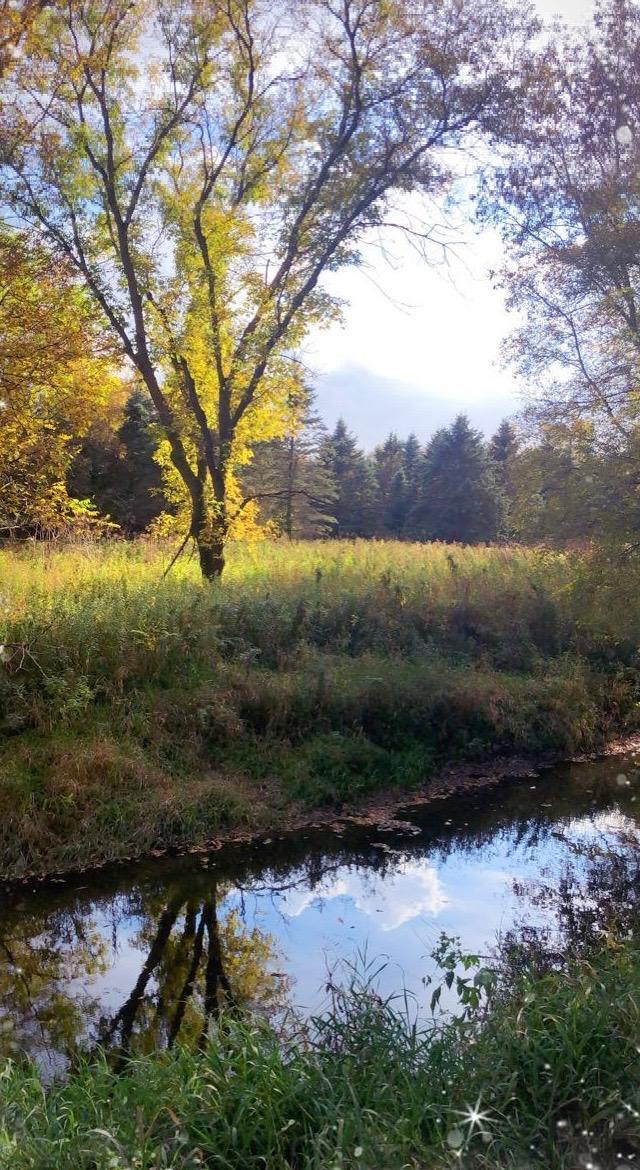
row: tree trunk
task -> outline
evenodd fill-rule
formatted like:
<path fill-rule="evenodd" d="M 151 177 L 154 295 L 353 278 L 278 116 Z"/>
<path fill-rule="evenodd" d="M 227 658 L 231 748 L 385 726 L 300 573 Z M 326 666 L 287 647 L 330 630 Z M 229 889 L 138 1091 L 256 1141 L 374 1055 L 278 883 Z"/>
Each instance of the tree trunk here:
<path fill-rule="evenodd" d="M 197 539 L 200 569 L 205 580 L 211 581 L 219 578 L 222 574 L 225 566 L 224 545 L 224 540 L 221 538 L 213 541 L 209 540 L 205 542 Z"/>
<path fill-rule="evenodd" d="M 287 476 L 285 522 L 284 527 L 289 540 L 292 540 L 293 528 L 293 504 L 294 478 L 295 442 L 293 435 L 289 438 L 288 451 Z"/>
<path fill-rule="evenodd" d="M 204 470 L 201 466 L 196 487 L 191 489 L 191 524 L 190 533 L 197 545 L 200 567 L 204 580 L 213 581 L 221 576 L 225 565 L 226 530 L 224 524 L 219 522 L 214 526 L 209 515 L 205 495 Z M 220 502 L 220 510 L 224 515 L 224 497 Z"/>

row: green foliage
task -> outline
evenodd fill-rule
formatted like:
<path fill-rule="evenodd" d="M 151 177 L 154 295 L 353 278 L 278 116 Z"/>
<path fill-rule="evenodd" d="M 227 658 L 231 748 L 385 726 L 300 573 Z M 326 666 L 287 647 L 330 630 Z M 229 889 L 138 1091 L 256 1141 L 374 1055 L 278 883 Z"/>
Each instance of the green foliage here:
<path fill-rule="evenodd" d="M 515 536 L 513 517 L 515 498 L 514 470 L 520 446 L 520 440 L 515 426 L 510 420 L 504 419 L 489 443 L 488 453 L 491 460 L 495 481 L 501 496 L 501 521 L 498 533 L 501 537 L 511 539 Z M 526 537 L 530 540 L 533 536 L 533 528 L 525 526 Z"/>
<path fill-rule="evenodd" d="M 333 534 L 342 537 L 368 536 L 373 533 L 375 525 L 376 482 L 371 465 L 362 451 L 358 448 L 356 438 L 348 429 L 343 420 L 339 420 L 333 432 L 323 445 L 321 453 L 321 461 L 335 485 L 335 497 L 332 508 L 334 517 Z"/>
<path fill-rule="evenodd" d="M 416 1026 L 401 997 L 384 1000 L 376 992 L 377 965 L 364 960 L 342 980 L 330 976 L 331 1006 L 294 1041 L 284 1041 L 256 1018 L 224 1018 L 211 1032 L 205 1051 L 185 1048 L 133 1058 L 115 1075 L 104 1058 L 79 1063 L 67 1081 L 44 1089 L 32 1065 L 8 1062 L 0 1077 L 0 1166 L 9 1170 L 147 1170 L 160 1166 L 183 1170 L 205 1164 L 240 1170 L 268 1165 L 271 1170 L 316 1170 L 337 1165 L 345 1170 L 401 1170 L 410 1165 L 446 1170 L 462 1163 L 471 1170 L 573 1170 L 577 1166 L 618 1166 L 622 1152 L 637 1150 L 640 1137 L 638 1120 L 640 959 L 636 943 L 628 941 L 563 964 L 562 970 L 541 977 L 528 970 L 492 986 L 489 1011 L 484 996 L 466 998 L 463 1016 L 440 1024 Z M 441 955 L 447 975 L 451 953 L 448 939 Z"/>
<path fill-rule="evenodd" d="M 434 435 L 425 452 L 420 495 L 415 505 L 411 522 L 415 531 L 425 539 L 470 543 L 495 540 L 502 527 L 503 500 L 487 450 L 480 434 L 471 427 L 465 415 L 459 415 L 449 428 L 443 428 Z"/>
<path fill-rule="evenodd" d="M 291 539 L 306 539 L 328 535 L 334 522 L 333 510 L 336 487 L 331 470 L 320 456 L 326 441 L 326 428 L 314 408 L 313 395 L 304 387 L 300 387 L 298 394 L 292 396 L 289 422 L 284 436 L 256 446 L 251 461 L 242 477 L 243 490 L 257 501 L 261 521 L 267 521 L 272 530 Z"/>
<path fill-rule="evenodd" d="M 127 399 L 116 429 L 111 429 L 102 416 L 95 420 L 69 470 L 66 481 L 70 495 L 91 498 L 101 515 L 108 516 L 127 536 L 135 536 L 144 531 L 166 507 L 162 491 L 162 472 L 155 457 L 159 439 L 158 420 L 149 396 L 140 389 L 134 389 Z"/>
<path fill-rule="evenodd" d="M 404 466 L 404 446 L 395 433 L 391 433 L 383 444 L 377 447 L 373 456 L 373 465 L 376 481 L 376 527 L 379 535 L 397 537 L 402 534 L 405 516 L 407 484 Z"/>
<path fill-rule="evenodd" d="M 511 463 L 510 471 L 512 532 L 520 539 L 566 545 L 572 541 L 588 542 L 622 561 L 635 549 L 640 531 L 640 501 L 638 487 L 639 445 L 640 434 L 634 426 L 624 438 L 604 439 L 590 423 L 544 423 L 533 430 L 528 443 Z"/>
<path fill-rule="evenodd" d="M 472 1020 L 481 1010 L 488 1006 L 490 999 L 497 987 L 497 972 L 491 968 L 480 965 L 480 957 L 461 950 L 457 940 L 442 933 L 439 942 L 432 955 L 443 975 L 442 981 L 435 986 L 430 1002 L 432 1014 L 440 1006 L 442 993 L 445 988 L 451 991 L 454 987 L 459 1007 L 459 1017 L 460 1021 Z M 429 976 L 425 982 L 429 984 L 433 983 L 433 978 Z"/>

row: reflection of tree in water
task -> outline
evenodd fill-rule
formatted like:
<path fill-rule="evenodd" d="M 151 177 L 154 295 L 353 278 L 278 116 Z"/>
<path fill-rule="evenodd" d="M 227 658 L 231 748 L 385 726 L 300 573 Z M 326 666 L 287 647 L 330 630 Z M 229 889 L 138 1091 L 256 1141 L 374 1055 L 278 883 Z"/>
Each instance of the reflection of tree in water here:
<path fill-rule="evenodd" d="M 0 1055 L 8 1055 L 22 1050 L 43 1059 L 53 1059 L 58 1052 L 73 1052 L 86 1020 L 97 1012 L 97 1002 L 86 987 L 87 981 L 108 969 L 108 943 L 91 918 L 74 908 L 48 915 L 46 920 L 23 912 L 15 921 L 0 924 Z M 70 994 L 70 986 L 75 980 L 81 988 Z"/>
<path fill-rule="evenodd" d="M 156 890 L 135 893 L 132 906 L 111 917 L 113 953 L 118 953 L 120 928 L 133 914 L 142 920 L 133 945 L 144 955 L 137 978 L 122 1005 L 107 1017 L 97 995 L 89 990 L 94 978 L 110 970 L 109 935 L 75 905 L 67 910 L 59 908 L 44 920 L 18 913 L 0 929 L 0 1056 L 16 1048 L 41 1060 L 68 1055 L 90 1042 L 91 1033 L 98 1042 L 123 1054 L 131 1049 L 148 1051 L 177 1041 L 202 1042 L 211 1021 L 216 1019 L 223 1007 L 233 1010 L 244 1003 L 269 1014 L 284 1010 L 287 982 L 272 969 L 276 951 L 273 939 L 255 927 L 248 929 L 235 909 L 220 913 L 215 880 L 208 874 L 205 888 L 188 893 L 179 889 L 164 895 Z"/>
<path fill-rule="evenodd" d="M 580 767 L 574 778 L 551 773 L 536 779 L 533 793 L 529 781 L 423 809 L 408 808 L 398 815 L 422 826 L 417 837 L 386 831 L 383 825 L 343 826 L 341 835 L 325 831 L 301 833 L 262 846 L 230 848 L 212 858 L 182 859 L 105 872 L 86 886 L 48 884 L 33 897 L 18 895 L 7 901 L 0 917 L 0 1054 L 18 1048 L 40 1058 L 43 1052 L 72 1052 L 75 1045 L 102 1041 L 123 1052 L 174 1044 L 178 1038 L 196 1044 L 224 1006 L 233 1010 L 246 1002 L 270 1014 L 284 1010 L 286 983 L 273 975 L 274 941 L 257 928 L 246 928 L 243 911 L 244 895 L 272 895 L 274 909 L 282 907 L 282 895 L 294 888 L 323 896 L 323 883 L 344 867 L 370 881 L 374 892 L 412 861 L 437 866 L 453 856 L 486 862 L 495 849 L 506 858 L 525 849 L 540 862 L 545 852 L 557 862 L 573 847 L 570 839 L 556 840 L 575 818 L 623 809 L 634 797 L 633 769 L 629 788 L 615 784 L 621 761 Z M 556 922 L 554 946 L 563 949 L 562 935 L 597 929 L 604 920 L 602 907 L 621 908 L 638 901 L 640 884 L 633 860 L 639 853 L 626 846 L 615 856 L 596 856 L 598 846 L 585 846 L 559 882 L 526 894 Z M 111 1012 L 107 1009 L 113 992 L 93 983 L 112 968 L 117 973 L 124 940 L 127 969 L 139 953 L 139 966 Z M 225 899 L 233 890 L 234 910 Z"/>
<path fill-rule="evenodd" d="M 532 923 L 526 918 L 516 922 L 500 941 L 500 959 L 513 970 L 534 965 L 539 971 L 561 967 L 568 957 L 585 955 L 605 938 L 615 939 L 637 935 L 640 925 L 640 834 L 623 829 L 608 839 L 565 840 L 564 844 L 571 855 L 565 862 L 559 876 L 552 881 L 514 881 L 515 892 L 526 899 L 535 910 L 544 912 L 544 924 Z"/>
<path fill-rule="evenodd" d="M 281 976 L 270 969 L 275 955 L 275 945 L 272 938 L 255 927 L 247 929 L 235 909 L 220 915 L 215 883 L 210 879 L 206 897 L 172 895 L 156 918 L 146 918 L 136 940 L 146 957 L 130 994 L 115 1015 L 103 1022 L 99 1032 L 100 1041 L 125 1053 L 133 1047 L 146 1051 L 159 1046 L 171 1046 L 178 1040 L 202 1043 L 211 1021 L 217 1019 L 222 1009 L 233 1010 L 243 1004 L 272 1014 L 283 1008 L 286 985 Z"/>

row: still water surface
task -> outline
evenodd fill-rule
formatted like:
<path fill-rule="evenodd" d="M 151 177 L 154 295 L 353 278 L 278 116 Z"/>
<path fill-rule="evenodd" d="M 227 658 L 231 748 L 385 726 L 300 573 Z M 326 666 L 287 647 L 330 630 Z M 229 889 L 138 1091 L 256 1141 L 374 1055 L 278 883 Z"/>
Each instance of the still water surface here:
<path fill-rule="evenodd" d="M 541 881 L 553 889 L 593 842 L 633 850 L 640 810 L 640 761 L 627 757 L 548 770 L 540 777 L 429 807 L 399 810 L 398 817 L 412 824 L 401 829 L 349 827 L 342 832 L 309 831 L 281 840 L 97 871 L 73 879 L 0 892 L 0 1055 L 30 1053 L 48 1075 L 63 1067 L 74 1048 L 102 1044 L 120 1049 L 153 1047 L 196 1038 L 224 1003 L 246 1002 L 279 1021 L 320 1010 L 326 1002 L 328 974 L 343 962 L 382 967 L 377 981 L 382 994 L 407 988 L 419 1012 L 427 1016 L 434 965 L 431 954 L 442 932 L 459 937 L 464 950 L 486 955 L 502 933 L 524 921 L 540 926 L 551 913 L 535 895 Z"/>

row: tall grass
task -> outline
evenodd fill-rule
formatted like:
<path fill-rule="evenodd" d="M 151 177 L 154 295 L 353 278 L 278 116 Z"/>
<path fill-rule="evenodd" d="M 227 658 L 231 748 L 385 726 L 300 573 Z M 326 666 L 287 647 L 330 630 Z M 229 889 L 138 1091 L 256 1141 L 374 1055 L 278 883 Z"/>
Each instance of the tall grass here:
<path fill-rule="evenodd" d="M 204 1165 L 236 1170 L 396 1170 L 423 1167 L 432 1170 L 464 1166 L 471 1170 L 569 1170 L 631 1166 L 640 1149 L 639 1096 L 640 956 L 635 943 L 628 941 L 566 964 L 561 972 L 534 979 L 526 971 L 501 990 L 492 1008 L 440 1026 L 416 1027 L 395 1001 L 381 1001 L 371 984 L 354 981 L 336 995 L 332 1007 L 293 1043 L 285 1044 L 264 1025 L 248 1019 L 225 1019 L 212 1031 L 205 1051 L 180 1050 L 132 1059 L 123 1073 L 114 1076 L 106 1058 L 80 1064 L 67 1082 L 44 1089 L 33 1066 L 9 1063 L 0 1076 L 0 1167 L 13 1170 L 142 1170 L 163 1167 L 185 1170 Z"/>
<path fill-rule="evenodd" d="M 162 575 L 169 553 L 148 543 L 97 545 L 59 551 L 42 546 L 0 552 L 0 613 L 6 641 L 24 641 L 32 646 L 45 670 L 66 666 L 109 685 L 137 684 L 141 678 L 161 677 L 180 660 L 181 669 L 213 653 L 244 661 L 250 657 L 272 666 L 304 645 L 354 656 L 366 651 L 405 654 L 431 648 L 491 662 L 500 668 L 527 669 L 541 656 L 556 656 L 570 649 L 592 654 L 598 639 L 612 639 L 621 653 L 632 653 L 640 640 L 640 610 L 632 605 L 613 613 L 609 598 L 588 597 L 584 588 L 585 562 L 580 556 L 514 548 L 465 547 L 360 541 L 353 542 L 261 543 L 233 547 L 223 583 L 203 586 L 194 562 L 183 558 L 165 580 Z M 629 581 L 625 597 L 633 598 L 633 581 Z"/>
<path fill-rule="evenodd" d="M 298 803 L 350 801 L 379 786 L 423 782 L 442 759 L 504 752 L 589 749 L 635 721 L 640 613 L 636 604 L 613 605 L 586 557 L 513 548 L 470 548 L 363 541 L 244 545 L 233 548 L 223 582 L 203 586 L 194 563 L 185 558 L 164 578 L 171 551 L 143 542 L 53 550 L 39 545 L 0 551 L 0 734 L 5 746 L 0 764 L 0 871 L 10 873 L 97 860 L 217 832 L 231 824 L 264 825 Z"/>

